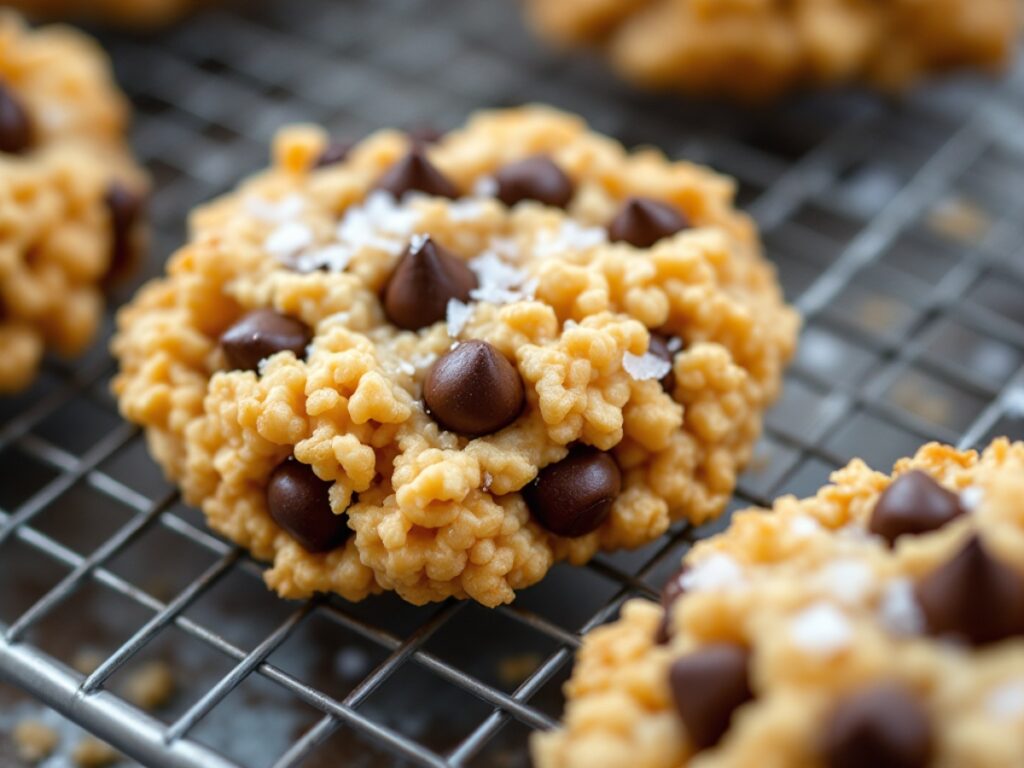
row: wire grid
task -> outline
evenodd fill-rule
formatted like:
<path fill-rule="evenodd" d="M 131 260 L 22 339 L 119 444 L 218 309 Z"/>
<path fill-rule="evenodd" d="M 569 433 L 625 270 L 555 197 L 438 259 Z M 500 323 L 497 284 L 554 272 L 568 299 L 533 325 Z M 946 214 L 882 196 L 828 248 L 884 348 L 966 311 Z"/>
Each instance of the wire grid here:
<path fill-rule="evenodd" d="M 898 105 L 857 94 L 815 96 L 760 114 L 643 95 L 611 82 L 599 61 L 547 53 L 522 30 L 514 4 L 495 0 L 306 1 L 248 6 L 244 13 L 211 11 L 151 40 L 105 36 L 123 83 L 138 107 L 135 147 L 155 174 L 155 253 L 166 256 L 182 239 L 185 212 L 263 164 L 272 131 L 287 121 L 314 120 L 352 138 L 378 126 L 454 125 L 479 106 L 544 101 L 582 113 L 595 127 L 631 143 L 649 142 L 737 176 L 742 204 L 757 218 L 788 295 L 806 315 L 803 344 L 732 508 L 767 503 L 781 492 L 812 493 L 835 467 L 858 455 L 883 468 L 929 439 L 975 447 L 998 433 L 1024 438 L 1024 220 L 1019 216 L 1024 164 L 1024 67 L 1000 83 L 961 80 L 918 91 Z M 725 519 L 699 530 L 677 525 L 670 536 L 637 552 L 601 556 L 584 569 L 556 567 L 546 581 L 495 612 L 455 601 L 416 610 L 387 595 L 356 606 L 330 597 L 295 605 L 273 600 L 254 606 L 261 566 L 211 533 L 152 470 L 137 430 L 119 421 L 107 389 L 114 364 L 102 350 L 73 366 L 51 361 L 33 391 L 0 405 L 0 584 L 0 675 L 147 765 L 198 767 L 331 765 L 504 766 L 528 765 L 528 732 L 554 726 L 561 708 L 560 688 L 580 634 L 614 616 L 625 598 L 654 595 L 693 539 L 723 528 Z M 219 660 L 164 718 L 142 712 L 118 693 L 118 677 L 159 644 L 197 647 Z M 72 669 L 72 649 L 109 623 L 126 625 L 85 674 Z M 305 713 L 287 733 L 279 733 L 280 709 L 259 718 L 263 700 L 281 695 Z M 295 664 L 326 644 L 334 666 Z M 184 662 L 173 673 L 186 683 L 195 671 Z M 96 590 L 117 601 L 113 610 L 92 598 Z M 247 750 L 221 735 L 235 726 Z M 261 695 L 239 697 L 239 690 L 258 684 Z M 154 569 L 172 584 L 153 586 Z"/>

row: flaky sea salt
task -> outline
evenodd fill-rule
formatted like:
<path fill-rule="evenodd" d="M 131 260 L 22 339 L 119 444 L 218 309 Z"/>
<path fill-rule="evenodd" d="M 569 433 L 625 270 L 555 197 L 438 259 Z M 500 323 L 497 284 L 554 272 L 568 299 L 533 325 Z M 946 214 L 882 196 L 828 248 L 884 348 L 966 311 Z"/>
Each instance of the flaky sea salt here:
<path fill-rule="evenodd" d="M 482 176 L 475 181 L 472 190 L 472 194 L 476 196 L 488 198 L 495 198 L 499 190 L 497 181 L 492 176 Z"/>
<path fill-rule="evenodd" d="M 960 500 L 962 505 L 966 510 L 971 512 L 976 511 L 983 501 L 984 495 L 984 489 L 979 486 L 969 486 L 960 492 Z"/>
<path fill-rule="evenodd" d="M 294 261 L 296 270 L 302 272 L 309 272 L 321 269 L 326 269 L 333 272 L 340 272 L 346 269 L 351 260 L 353 253 L 351 249 L 340 244 L 333 244 L 311 249 L 301 253 Z"/>
<path fill-rule="evenodd" d="M 799 515 L 792 518 L 789 522 L 789 529 L 792 535 L 799 538 L 805 538 L 814 535 L 822 530 L 821 525 L 812 517 L 805 515 Z"/>
<path fill-rule="evenodd" d="M 635 380 L 640 381 L 661 379 L 673 369 L 670 362 L 652 353 L 647 352 L 640 356 L 627 352 L 623 355 L 622 368 Z"/>
<path fill-rule="evenodd" d="M 279 259 L 287 259 L 296 255 L 313 243 L 314 237 L 312 230 L 305 224 L 301 222 L 286 222 L 275 228 L 265 240 L 264 247 L 269 253 Z"/>
<path fill-rule="evenodd" d="M 828 564 L 817 573 L 814 580 L 817 586 L 827 592 L 837 600 L 843 603 L 853 605 L 862 602 L 870 590 L 874 580 L 873 570 L 864 562 L 852 559 L 838 560 Z"/>
<path fill-rule="evenodd" d="M 505 262 L 494 250 L 487 250 L 467 263 L 477 278 L 478 286 L 470 291 L 470 297 L 475 300 L 498 304 L 503 304 L 532 299 L 538 283 L 530 278 L 526 272 Z"/>
<path fill-rule="evenodd" d="M 490 472 L 484 471 L 482 475 L 482 479 L 483 483 L 482 488 L 485 491 L 490 491 L 491 487 L 493 483 L 493 477 Z"/>
<path fill-rule="evenodd" d="M 720 553 L 715 553 L 692 565 L 683 575 L 681 582 L 686 591 L 719 591 L 740 588 L 746 585 L 745 573 L 738 562 L 728 555 Z"/>
<path fill-rule="evenodd" d="M 398 202 L 386 192 L 379 191 L 370 193 L 361 205 L 350 206 L 336 228 L 336 236 L 339 242 L 354 251 L 367 246 L 395 255 L 401 253 L 418 219 L 418 213 L 409 206 Z"/>
<path fill-rule="evenodd" d="M 835 655 L 848 647 L 852 639 L 853 630 L 848 618 L 838 609 L 829 603 L 821 602 L 813 605 L 799 613 L 791 620 L 789 630 L 793 643 L 802 650 L 813 655 L 827 657 Z"/>
<path fill-rule="evenodd" d="M 681 338 L 676 336 L 672 336 L 668 341 L 666 345 L 667 350 L 671 353 L 675 353 L 680 351 L 683 347 L 683 342 Z"/>
<path fill-rule="evenodd" d="M 487 205 L 481 200 L 473 198 L 468 198 L 449 203 L 447 213 L 449 220 L 456 223 L 475 220 L 483 216 L 487 209 Z"/>
<path fill-rule="evenodd" d="M 284 223 L 298 218 L 305 208 L 305 201 L 300 195 L 292 194 L 274 202 L 258 196 L 247 197 L 244 202 L 244 206 L 247 212 L 256 218 L 269 223 Z"/>
<path fill-rule="evenodd" d="M 993 717 L 1002 720 L 1016 720 L 1024 718 L 1024 678 L 1017 678 L 1001 685 L 989 693 L 985 700 L 985 708 L 987 713 Z"/>
<path fill-rule="evenodd" d="M 541 258 L 547 258 L 565 253 L 567 251 L 582 251 L 607 242 L 607 234 L 603 228 L 593 227 L 586 227 L 572 220 L 564 220 L 557 230 L 546 230 L 541 233 L 535 247 L 536 255 Z"/>
<path fill-rule="evenodd" d="M 456 299 L 450 299 L 446 308 L 446 314 L 447 332 L 450 337 L 457 338 L 468 322 L 473 312 L 472 308 L 468 305 Z"/>
<path fill-rule="evenodd" d="M 885 629 L 895 635 L 905 636 L 918 634 L 924 630 L 924 620 L 914 594 L 914 588 L 912 582 L 901 578 L 890 581 L 883 590 L 878 610 L 879 620 Z"/>

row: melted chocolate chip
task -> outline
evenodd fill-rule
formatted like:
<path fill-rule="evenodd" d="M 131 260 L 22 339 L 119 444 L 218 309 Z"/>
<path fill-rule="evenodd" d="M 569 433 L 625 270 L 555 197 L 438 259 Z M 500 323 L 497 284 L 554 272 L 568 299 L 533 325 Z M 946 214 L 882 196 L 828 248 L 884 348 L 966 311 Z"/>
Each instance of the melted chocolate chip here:
<path fill-rule="evenodd" d="M 1024 574 L 994 557 L 976 534 L 964 546 L 952 559 L 923 578 L 916 587 L 916 595 L 930 634 L 956 637 L 978 646 L 1024 635 Z"/>
<path fill-rule="evenodd" d="M 705 749 L 715 745 L 728 730 L 735 710 L 753 698 L 749 683 L 749 652 L 738 645 L 723 643 L 705 646 L 675 661 L 669 671 L 670 687 L 677 710 L 691 740 L 698 749 Z"/>
<path fill-rule="evenodd" d="M 391 322 L 402 329 L 415 330 L 428 326 L 445 318 L 449 299 L 468 300 L 470 291 L 478 286 L 476 277 L 463 260 L 452 254 L 428 237 L 416 237 L 411 243 L 399 261 L 384 290 L 383 297 L 384 310 Z"/>
<path fill-rule="evenodd" d="M 260 309 L 249 312 L 221 335 L 220 344 L 233 370 L 257 370 L 259 362 L 278 352 L 290 350 L 300 359 L 304 357 L 306 348 L 312 339 L 310 328 L 300 321 L 269 309 Z"/>
<path fill-rule="evenodd" d="M 674 604 L 685 592 L 685 587 L 683 583 L 683 578 L 688 569 L 685 565 L 675 571 L 668 579 L 662 588 L 660 601 L 664 612 L 662 619 L 657 629 L 655 637 L 657 644 L 666 644 L 671 637 L 671 611 Z"/>
<path fill-rule="evenodd" d="M 333 165 L 345 161 L 355 144 L 351 141 L 343 140 L 332 140 L 325 148 L 315 162 L 312 168 L 317 169 Z"/>
<path fill-rule="evenodd" d="M 674 365 L 674 354 L 669 350 L 668 339 L 662 335 L 651 332 L 649 340 L 648 352 L 667 362 L 671 365 Z M 662 387 L 667 393 L 671 394 L 675 389 L 676 382 L 674 370 L 670 370 L 660 381 Z"/>
<path fill-rule="evenodd" d="M 18 154 L 23 152 L 31 146 L 33 138 L 32 123 L 26 110 L 15 94 L 4 84 L 0 82 L 0 152 L 11 154 Z"/>
<path fill-rule="evenodd" d="M 613 458 L 608 454 L 588 446 L 578 445 L 561 461 L 543 468 L 535 480 L 524 488 L 522 492 L 529 509 L 541 525 L 557 535 L 576 538 L 596 530 L 606 518 L 621 489 L 621 473 Z"/>
<path fill-rule="evenodd" d="M 922 471 L 914 470 L 899 477 L 886 489 L 877 502 L 869 523 L 870 530 L 886 539 L 891 546 L 901 535 L 915 535 L 937 530 L 964 513 L 957 495 L 946 489 Z"/>
<path fill-rule="evenodd" d="M 929 764 L 932 753 L 932 730 L 928 716 L 918 699 L 902 685 L 895 683 L 881 683 L 851 695 L 842 700 L 826 722 L 821 745 L 822 757 L 827 768 L 924 768 Z"/>
<path fill-rule="evenodd" d="M 344 542 L 351 533 L 344 515 L 335 515 L 330 505 L 329 492 L 332 484 L 320 479 L 310 466 L 289 458 L 274 469 L 270 476 L 266 494 L 268 509 L 274 521 L 303 547 L 307 552 L 318 553 L 331 551 Z"/>
<path fill-rule="evenodd" d="M 450 431 L 473 437 L 494 433 L 514 422 L 521 412 L 524 404 L 524 387 L 517 369 L 488 342 L 473 340 L 459 344 L 436 361 L 428 373 L 423 386 L 424 401 L 430 414 L 441 427 Z"/>
<path fill-rule="evenodd" d="M 569 204 L 574 193 L 574 186 L 570 178 L 547 156 L 534 156 L 504 166 L 494 176 L 497 187 L 497 197 L 506 205 L 510 207 L 524 200 L 534 200 L 553 207 L 564 208 Z"/>
<path fill-rule="evenodd" d="M 114 181 L 107 190 L 105 201 L 110 215 L 112 242 L 111 265 L 108 273 L 115 276 L 127 272 L 139 259 L 140 255 L 136 247 L 137 242 L 136 231 L 144 211 L 145 198 L 119 181 Z"/>
<path fill-rule="evenodd" d="M 419 146 L 415 145 L 406 155 L 395 163 L 378 181 L 375 188 L 388 192 L 399 199 L 408 192 L 415 191 L 434 196 L 454 199 L 459 196 L 458 190 L 452 182 L 430 163 Z"/>
<path fill-rule="evenodd" d="M 608 227 L 609 237 L 614 242 L 626 242 L 638 248 L 649 248 L 662 239 L 690 227 L 687 219 L 674 207 L 654 199 L 641 197 L 630 197 L 623 205 Z"/>

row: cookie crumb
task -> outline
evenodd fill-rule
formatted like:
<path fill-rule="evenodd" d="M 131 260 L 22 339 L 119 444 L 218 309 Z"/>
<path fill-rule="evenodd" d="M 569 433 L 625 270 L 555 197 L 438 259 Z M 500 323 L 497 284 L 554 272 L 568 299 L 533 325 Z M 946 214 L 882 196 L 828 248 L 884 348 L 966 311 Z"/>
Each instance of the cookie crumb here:
<path fill-rule="evenodd" d="M 123 692 L 126 699 L 136 705 L 147 710 L 155 710 L 164 706 L 175 692 L 175 683 L 170 666 L 162 661 L 153 661 L 147 663 L 134 672 L 127 681 Z"/>
<path fill-rule="evenodd" d="M 108 744 L 90 736 L 85 738 L 77 744 L 72 753 L 74 764 L 80 768 L 105 768 L 117 762 L 120 758 L 119 753 Z"/>
<path fill-rule="evenodd" d="M 18 757 L 23 762 L 30 764 L 39 763 L 51 755 L 59 743 L 59 735 L 54 729 L 39 720 L 31 719 L 26 719 L 19 722 L 15 727 L 13 733 L 13 738 Z"/>

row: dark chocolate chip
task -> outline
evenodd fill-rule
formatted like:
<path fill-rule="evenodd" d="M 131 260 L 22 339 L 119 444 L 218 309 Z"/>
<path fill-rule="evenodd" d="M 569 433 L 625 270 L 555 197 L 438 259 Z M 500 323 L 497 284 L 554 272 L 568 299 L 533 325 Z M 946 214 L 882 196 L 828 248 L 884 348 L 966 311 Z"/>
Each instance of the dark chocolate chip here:
<path fill-rule="evenodd" d="M 648 352 L 669 363 L 670 365 L 674 365 L 674 354 L 669 350 L 668 339 L 662 335 L 651 332 L 649 341 Z M 674 369 L 668 372 L 660 381 L 663 389 L 670 394 L 674 391 L 676 382 Z"/>
<path fill-rule="evenodd" d="M 494 177 L 497 187 L 497 198 L 510 207 L 524 200 L 534 200 L 552 207 L 565 208 L 571 200 L 574 193 L 574 186 L 570 178 L 547 156 L 539 155 L 508 164 L 497 171 Z"/>
<path fill-rule="evenodd" d="M 705 749 L 716 745 L 729 728 L 735 710 L 753 698 L 749 683 L 749 651 L 737 645 L 722 643 L 705 646 L 675 661 L 669 671 L 670 688 L 677 710 L 691 740 L 698 749 Z"/>
<path fill-rule="evenodd" d="M 406 192 L 417 191 L 429 195 L 454 199 L 459 196 L 458 190 L 452 182 L 430 163 L 419 146 L 414 145 L 406 155 L 395 163 L 378 181 L 375 188 L 387 192 L 400 199 Z"/>
<path fill-rule="evenodd" d="M 660 599 L 664 614 L 656 632 L 656 644 L 666 644 L 671 637 L 671 611 L 674 604 L 685 593 L 685 587 L 683 583 L 683 578 L 688 569 L 684 564 L 672 574 L 662 587 Z"/>
<path fill-rule="evenodd" d="M 638 197 L 630 197 L 623 205 L 608 227 L 610 239 L 616 242 L 626 242 L 639 248 L 649 248 L 662 239 L 690 227 L 689 222 L 675 207 L 650 198 Z"/>
<path fill-rule="evenodd" d="M 257 370 L 260 361 L 278 352 L 290 350 L 300 359 L 304 358 L 306 349 L 312 338 L 310 328 L 300 321 L 270 309 L 258 309 L 248 313 L 223 333 L 219 340 L 232 370 Z"/>
<path fill-rule="evenodd" d="M 6 85 L 0 82 L 0 152 L 12 154 L 18 154 L 26 150 L 31 146 L 33 138 L 32 124 L 28 114 L 20 100 Z"/>
<path fill-rule="evenodd" d="M 477 279 L 463 260 L 452 254 L 428 237 L 415 237 L 399 261 L 383 292 L 384 310 L 391 322 L 402 329 L 415 330 L 428 326 L 445 318 L 449 299 L 468 300 L 470 291 L 477 287 Z"/>
<path fill-rule="evenodd" d="M 494 433 L 514 422 L 521 412 L 524 404 L 524 387 L 517 369 L 496 349 L 486 341 L 472 340 L 459 344 L 436 361 L 428 373 L 423 386 L 424 401 L 430 414 L 438 424 L 446 430 L 473 437 Z"/>
<path fill-rule="evenodd" d="M 942 486 L 921 470 L 914 470 L 899 477 L 886 489 L 877 502 L 870 520 L 869 527 L 872 532 L 883 537 L 892 545 L 899 536 L 907 534 L 914 535 L 937 530 L 964 513 L 958 496 Z"/>
<path fill-rule="evenodd" d="M 822 757 L 827 768 L 924 768 L 929 764 L 933 750 L 933 736 L 929 717 L 916 696 L 902 685 L 892 682 L 877 684 L 844 698 L 827 720 L 821 739 Z"/>
<path fill-rule="evenodd" d="M 964 640 L 976 646 L 997 642 L 1024 634 L 1024 574 L 994 557 L 976 534 L 963 547 L 952 559 L 923 578 L 917 585 L 916 595 L 930 633 Z"/>
<path fill-rule="evenodd" d="M 537 478 L 523 489 L 523 496 L 532 513 L 543 527 L 557 535 L 576 538 L 596 530 L 606 518 L 621 489 L 621 474 L 617 464 L 609 454 L 588 446 L 578 445 L 571 449 L 566 458 L 541 470 Z"/>
<path fill-rule="evenodd" d="M 303 547 L 307 552 L 318 553 L 331 551 L 343 543 L 351 533 L 344 515 L 335 515 L 330 505 L 329 493 L 332 483 L 321 480 L 310 466 L 289 458 L 274 469 L 270 476 L 267 488 L 267 502 L 269 511 L 274 521 Z"/>
<path fill-rule="evenodd" d="M 332 140 L 322 152 L 315 162 L 312 168 L 317 169 L 333 165 L 342 162 L 347 159 L 350 152 L 354 146 L 354 142 L 345 140 Z"/>
<path fill-rule="evenodd" d="M 114 276 L 123 274 L 128 271 L 139 261 L 140 255 L 137 248 L 139 223 L 143 215 L 145 206 L 145 197 L 119 181 L 113 181 L 108 189 L 105 198 L 105 202 L 110 215 L 112 242 L 111 262 L 109 274 Z"/>

